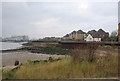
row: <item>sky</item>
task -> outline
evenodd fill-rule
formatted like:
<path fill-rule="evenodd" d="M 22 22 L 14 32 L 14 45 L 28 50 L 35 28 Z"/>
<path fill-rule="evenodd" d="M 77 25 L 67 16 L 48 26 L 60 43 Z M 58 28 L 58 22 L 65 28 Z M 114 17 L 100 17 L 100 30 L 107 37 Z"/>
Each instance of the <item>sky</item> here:
<path fill-rule="evenodd" d="M 31 38 L 29 39 L 35 39 L 47 37 L 61 37 L 68 33 L 69 33 L 75 30 L 76 31 L 81 29 L 82 30 L 86 32 L 93 29 L 97 30 L 101 28 L 106 31 L 110 33 L 113 31 L 118 29 L 118 3 L 116 2 L 3 2 L 2 5 L 2 36 L 5 37 L 20 35 L 27 35 Z"/>

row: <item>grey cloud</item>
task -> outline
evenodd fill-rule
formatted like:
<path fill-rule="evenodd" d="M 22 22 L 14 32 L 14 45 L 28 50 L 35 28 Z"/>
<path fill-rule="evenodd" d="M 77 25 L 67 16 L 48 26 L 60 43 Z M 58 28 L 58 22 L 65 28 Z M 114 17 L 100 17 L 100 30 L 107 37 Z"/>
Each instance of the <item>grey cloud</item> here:
<path fill-rule="evenodd" d="M 120 24 L 120 0 L 118 3 L 118 21 Z"/>
<path fill-rule="evenodd" d="M 75 4 L 77 3 L 65 2 L 60 3 L 55 3 L 49 2 L 51 3 L 41 3 L 43 2 L 37 3 L 30 2 L 26 3 L 12 3 L 7 2 L 9 3 L 3 3 L 2 7 L 3 11 L 2 10 L 3 17 L 2 15 L 3 21 L 3 36 L 18 35 L 28 35 L 32 38 L 36 37 L 53 36 L 62 36 L 70 31 L 80 29 L 87 31 L 91 29 L 97 29 L 100 27 L 110 32 L 118 28 L 116 26 L 117 16 L 117 3 L 88 3 L 88 7 L 84 13 L 82 14 L 80 13 L 84 11 L 80 9 L 76 9 L 80 6 Z M 31 23 L 38 22 L 42 22 L 53 18 L 54 19 L 58 18 L 59 19 L 57 22 L 53 22 L 53 23 L 57 23 L 53 26 L 52 24 L 46 25 L 40 26 L 42 25 L 37 26 L 33 25 L 31 25 Z M 54 29 L 49 29 L 49 28 L 53 28 Z"/>

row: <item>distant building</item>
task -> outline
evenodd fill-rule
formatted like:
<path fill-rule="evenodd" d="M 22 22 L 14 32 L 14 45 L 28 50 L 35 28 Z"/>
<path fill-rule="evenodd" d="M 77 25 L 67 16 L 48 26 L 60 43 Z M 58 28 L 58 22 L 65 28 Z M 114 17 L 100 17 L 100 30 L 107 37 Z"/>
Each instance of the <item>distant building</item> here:
<path fill-rule="evenodd" d="M 77 30 L 79 31 L 74 31 L 69 34 L 67 34 L 62 38 L 65 40 L 70 40 L 68 39 L 75 40 L 84 40 L 84 38 L 86 35 L 86 33 L 81 30 Z"/>
<path fill-rule="evenodd" d="M 68 35 L 71 37 L 69 38 L 75 40 L 77 39 L 77 33 L 78 32 L 74 31 Z"/>
<path fill-rule="evenodd" d="M 69 34 L 67 34 L 62 38 L 65 40 L 80 40 L 93 41 L 100 41 L 105 39 L 109 37 L 109 33 L 104 31 L 105 30 L 99 29 L 98 31 L 94 30 L 88 31 L 87 33 L 82 31 L 83 30 L 74 31 Z"/>
<path fill-rule="evenodd" d="M 25 36 L 14 36 L 8 37 L 3 39 L 3 41 L 9 41 L 18 42 L 22 42 L 30 40 L 29 39 L 29 37 L 24 35 Z"/>
<path fill-rule="evenodd" d="M 96 36 L 92 36 L 91 34 L 88 34 L 86 38 L 84 40 L 88 42 L 93 42 L 91 41 L 100 42 L 101 40 L 101 38 Z"/>
<path fill-rule="evenodd" d="M 69 40 L 70 39 L 69 34 L 66 34 L 63 38 L 63 40 Z"/>
<path fill-rule="evenodd" d="M 81 30 L 78 30 L 77 33 L 77 38 L 75 39 L 80 40 L 84 40 L 85 36 L 86 38 L 86 33 Z"/>
<path fill-rule="evenodd" d="M 93 36 L 94 36 L 98 33 L 97 32 L 96 30 L 90 30 L 92 31 L 88 31 L 87 34 L 89 34 Z"/>
<path fill-rule="evenodd" d="M 98 32 L 98 34 L 101 39 L 108 38 L 109 37 L 109 33 L 104 31 L 105 30 L 99 29 Z"/>
<path fill-rule="evenodd" d="M 51 40 L 60 41 L 62 39 L 59 37 L 46 37 L 41 40 Z"/>
<path fill-rule="evenodd" d="M 109 33 L 104 31 L 105 30 L 99 29 L 98 31 L 94 30 L 88 31 L 87 34 L 90 34 L 94 37 L 98 37 L 102 39 L 100 40 L 102 40 L 109 37 Z"/>

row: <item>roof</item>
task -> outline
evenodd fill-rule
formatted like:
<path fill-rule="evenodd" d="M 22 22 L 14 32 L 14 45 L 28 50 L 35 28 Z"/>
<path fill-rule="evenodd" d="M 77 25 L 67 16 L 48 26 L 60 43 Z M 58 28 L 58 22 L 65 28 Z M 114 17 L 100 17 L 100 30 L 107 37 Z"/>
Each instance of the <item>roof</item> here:
<path fill-rule="evenodd" d="M 106 34 L 106 32 L 104 30 L 100 29 L 98 31 L 99 34 Z"/>
<path fill-rule="evenodd" d="M 109 35 L 109 33 L 104 31 L 105 30 L 99 29 L 98 31 L 94 30 L 88 31 L 87 35 L 88 34 L 90 34 L 95 38 L 100 38 L 100 35 Z"/>
<path fill-rule="evenodd" d="M 87 34 L 81 30 L 79 30 L 78 29 L 77 34 Z"/>
<path fill-rule="evenodd" d="M 96 36 L 97 32 L 96 30 L 90 30 L 92 31 L 88 31 L 87 34 L 89 34 L 93 37 L 98 37 Z"/>
<path fill-rule="evenodd" d="M 97 33 L 94 35 L 91 36 L 94 38 L 100 38 L 99 34 Z"/>
<path fill-rule="evenodd" d="M 76 31 L 74 31 L 70 34 L 76 34 Z"/>
<path fill-rule="evenodd" d="M 67 34 L 63 37 L 69 37 L 69 34 Z"/>
<path fill-rule="evenodd" d="M 90 35 L 94 38 L 100 38 L 99 35 L 100 34 L 93 35 L 89 34 L 88 33 L 86 37 L 89 35 Z"/>
<path fill-rule="evenodd" d="M 90 30 L 92 31 L 88 31 L 87 34 L 92 34 L 90 35 L 96 34 L 97 31 L 95 30 Z"/>

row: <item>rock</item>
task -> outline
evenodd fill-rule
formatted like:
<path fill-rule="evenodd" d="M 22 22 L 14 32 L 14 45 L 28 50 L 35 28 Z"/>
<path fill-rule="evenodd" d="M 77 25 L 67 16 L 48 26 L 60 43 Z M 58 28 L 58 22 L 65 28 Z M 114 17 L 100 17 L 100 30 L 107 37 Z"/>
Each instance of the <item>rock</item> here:
<path fill-rule="evenodd" d="M 17 66 L 15 65 L 19 65 L 19 61 L 16 60 L 14 65 Z"/>
<path fill-rule="evenodd" d="M 18 68 L 18 66 L 6 66 L 1 69 L 4 71 L 10 71 L 14 70 Z"/>

